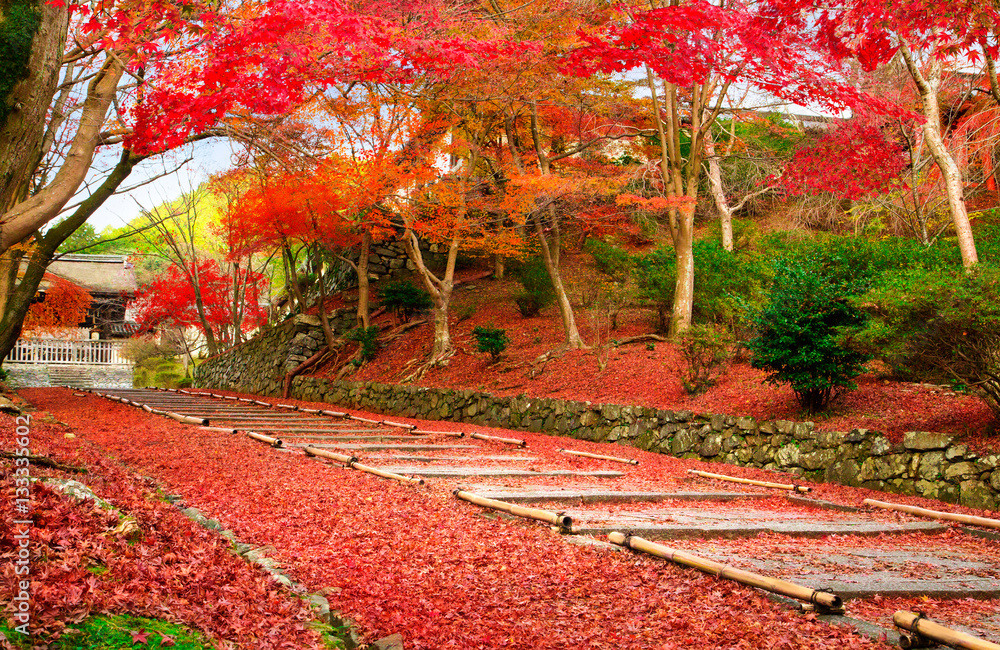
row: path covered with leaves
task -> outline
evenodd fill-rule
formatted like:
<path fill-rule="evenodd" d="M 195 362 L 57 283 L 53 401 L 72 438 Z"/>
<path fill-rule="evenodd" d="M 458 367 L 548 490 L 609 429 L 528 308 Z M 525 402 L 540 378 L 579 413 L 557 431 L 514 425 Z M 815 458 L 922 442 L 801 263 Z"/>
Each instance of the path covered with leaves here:
<path fill-rule="evenodd" d="M 369 640 L 400 631 L 411 648 L 799 648 L 866 648 L 880 645 L 848 629 L 828 626 L 774 603 L 758 592 L 640 556 L 572 546 L 543 526 L 484 517 L 478 508 L 455 500 L 437 481 L 423 488 L 407 487 L 294 454 L 282 453 L 243 437 L 209 433 L 91 396 L 77 398 L 64 389 L 25 390 L 28 399 L 76 429 L 80 438 L 70 441 L 54 436 L 39 439 L 43 451 L 68 462 L 85 462 L 96 454 L 108 453 L 135 471 L 151 477 L 233 531 L 246 543 L 273 546 L 271 554 L 295 580 L 327 595 L 333 607 L 354 618 Z M 544 453 L 545 436 L 531 436 L 532 453 Z M 248 612 L 251 617 L 277 623 L 278 617 Z"/>

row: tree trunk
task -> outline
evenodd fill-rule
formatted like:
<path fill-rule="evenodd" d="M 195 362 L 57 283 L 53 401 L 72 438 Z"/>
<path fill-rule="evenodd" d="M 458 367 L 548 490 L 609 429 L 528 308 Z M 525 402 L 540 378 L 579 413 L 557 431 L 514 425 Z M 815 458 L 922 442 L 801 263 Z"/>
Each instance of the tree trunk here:
<path fill-rule="evenodd" d="M 52 260 L 58 247 L 98 209 L 120 186 L 130 174 L 132 170 L 145 156 L 133 156 L 125 150 L 116 166 L 100 186 L 68 217 L 60 222 L 41 237 L 32 251 L 25 274 L 20 281 L 16 281 L 19 259 L 10 266 L 9 250 L 1 258 L 0 268 L 3 272 L 0 281 L 5 285 L 0 291 L 0 298 L 4 298 L 4 306 L 0 319 L 0 363 L 10 353 L 21 333 L 22 324 L 47 267 Z"/>
<path fill-rule="evenodd" d="M 505 274 L 505 261 L 502 255 L 494 255 L 494 270 L 493 275 L 494 279 L 503 279 Z"/>
<path fill-rule="evenodd" d="M 676 256 L 676 282 L 673 303 L 673 312 L 670 325 L 670 337 L 675 336 L 690 327 L 692 320 L 694 292 L 693 219 L 696 205 L 692 202 L 678 209 L 677 230 L 677 235 L 674 239 L 674 245 Z"/>
<path fill-rule="evenodd" d="M 368 275 L 368 268 L 372 237 L 371 232 L 367 229 L 363 234 L 356 271 L 358 280 L 358 292 L 357 323 L 358 327 L 365 328 L 370 327 L 370 281 Z"/>
<path fill-rule="evenodd" d="M 188 276 L 194 291 L 195 305 L 199 320 L 205 334 L 208 351 L 209 356 L 215 356 L 219 351 L 219 346 L 216 335 L 208 320 L 201 289 L 200 276 L 197 258 L 192 257 L 191 265 L 192 267 L 188 272 Z"/>
<path fill-rule="evenodd" d="M 944 64 L 931 56 L 926 76 L 922 73 L 906 43 L 901 43 L 900 52 L 915 83 L 920 94 L 922 111 L 926 121 L 922 126 L 926 144 L 934 160 L 941 172 L 964 266 L 970 268 L 978 263 L 978 256 L 964 198 L 964 191 L 961 171 L 945 145 L 941 133 L 941 119 L 938 94 Z"/>
<path fill-rule="evenodd" d="M 714 139 L 710 128 L 705 131 L 705 140 L 708 168 L 708 174 L 710 189 L 720 221 L 722 245 L 725 250 L 732 252 L 734 247 L 732 224 L 732 211 L 724 191 L 722 179 L 721 166 L 716 153 Z"/>
<path fill-rule="evenodd" d="M 29 237 L 34 232 L 59 215 L 64 206 L 74 195 L 90 171 L 101 128 L 118 89 L 118 83 L 124 72 L 124 61 L 117 57 L 109 57 L 95 77 L 91 80 L 79 119 L 79 126 L 62 164 L 52 181 L 43 189 L 31 197 L 15 205 L 0 216 L 0 253 Z"/>
<path fill-rule="evenodd" d="M 454 271 L 460 243 L 457 237 L 451 239 L 444 278 L 438 278 L 429 270 L 424 262 L 416 236 L 410 229 L 404 233 L 403 242 L 407 254 L 414 264 L 433 302 L 434 338 L 433 346 L 428 365 L 432 365 L 449 357 L 453 351 L 448 320 L 450 301 L 454 284 Z"/>
<path fill-rule="evenodd" d="M 538 236 L 545 266 L 548 273 L 553 283 L 565 334 L 564 346 L 568 349 L 583 349 L 588 348 L 579 333 L 572 308 L 562 281 L 559 269 L 559 255 L 558 248 L 560 244 L 558 237 L 558 230 L 556 230 L 556 239 L 553 243 L 556 249 L 554 253 L 545 234 L 541 219 L 537 213 L 534 218 L 536 232 Z"/>
<path fill-rule="evenodd" d="M 56 92 L 69 20 L 68 3 L 59 5 L 39 0 L 6 0 L 0 3 L 0 32 L 7 43 L 20 48 L 26 57 L 21 61 L 10 60 L 4 79 L 0 81 L 0 185 L 0 214 L 26 198 L 30 179 L 39 160 L 45 128 L 46 116 Z"/>
<path fill-rule="evenodd" d="M 333 351 L 335 339 L 326 310 L 326 298 L 327 298 L 322 261 L 319 244 L 315 244 L 315 256 L 313 262 L 313 267 L 317 274 L 317 278 L 319 289 L 319 298 L 317 306 L 317 310 L 326 343 L 329 350 Z"/>
<path fill-rule="evenodd" d="M 233 331 L 232 339 L 235 345 L 242 342 L 243 297 L 244 292 L 240 282 L 240 263 L 237 261 L 233 263 L 233 279 L 232 302 L 231 312 L 233 317 L 232 323 Z M 248 263 L 247 277 L 249 277 L 249 265 Z"/>

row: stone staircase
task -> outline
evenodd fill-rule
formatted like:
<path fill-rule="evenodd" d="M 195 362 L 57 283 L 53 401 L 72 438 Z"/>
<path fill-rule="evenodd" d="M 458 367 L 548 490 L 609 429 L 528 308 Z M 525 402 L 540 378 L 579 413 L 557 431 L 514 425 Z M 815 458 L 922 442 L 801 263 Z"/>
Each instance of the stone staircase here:
<path fill-rule="evenodd" d="M 93 368 L 85 365 L 69 366 L 62 366 L 52 365 L 48 367 L 49 381 L 50 386 L 70 386 L 80 388 L 91 388 L 95 387 L 95 381 L 93 372 Z"/>

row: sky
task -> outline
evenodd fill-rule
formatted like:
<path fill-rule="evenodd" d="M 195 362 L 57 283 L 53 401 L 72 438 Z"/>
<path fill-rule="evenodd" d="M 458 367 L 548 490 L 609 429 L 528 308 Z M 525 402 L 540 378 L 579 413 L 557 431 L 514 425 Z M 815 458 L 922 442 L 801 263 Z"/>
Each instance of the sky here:
<path fill-rule="evenodd" d="M 217 139 L 198 143 L 145 161 L 135 168 L 121 188 L 122 192 L 108 199 L 88 221 L 98 232 L 108 227 L 119 227 L 138 216 L 142 210 L 150 210 L 161 204 L 168 202 L 189 191 L 208 179 L 210 175 L 223 171 L 231 167 L 232 146 L 226 140 Z M 117 161 L 119 151 L 116 146 L 99 157 L 88 180 L 100 182 L 101 171 L 106 170 Z"/>

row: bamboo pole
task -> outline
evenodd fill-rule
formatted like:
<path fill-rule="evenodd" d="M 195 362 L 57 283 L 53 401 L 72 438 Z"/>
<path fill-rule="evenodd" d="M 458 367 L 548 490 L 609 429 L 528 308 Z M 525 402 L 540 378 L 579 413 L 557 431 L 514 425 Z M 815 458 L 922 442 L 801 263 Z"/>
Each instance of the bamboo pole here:
<path fill-rule="evenodd" d="M 415 425 L 402 423 L 393 422 L 393 421 L 384 420 L 379 423 L 387 426 L 402 428 L 407 429 L 412 431 L 417 428 Z"/>
<path fill-rule="evenodd" d="M 377 424 L 375 425 L 381 424 L 381 421 L 373 420 L 352 415 L 344 415 L 349 419 L 355 420 L 371 424 Z"/>
<path fill-rule="evenodd" d="M 522 447 L 526 447 L 526 442 L 522 439 L 505 438 L 478 433 L 473 433 L 468 436 L 471 438 L 487 441 L 491 441 L 512 444 Z"/>
<path fill-rule="evenodd" d="M 931 510 L 918 507 L 879 501 L 871 499 L 864 499 L 863 504 L 871 506 L 939 520 L 953 521 L 966 524 L 1000 530 L 1000 520 L 940 511 Z"/>
<path fill-rule="evenodd" d="M 350 465 L 349 464 L 358 460 L 356 457 L 331 452 L 324 449 L 320 449 L 307 445 L 304 449 L 304 451 L 307 455 L 321 457 Z"/>
<path fill-rule="evenodd" d="M 284 404 L 275 404 L 274 406 L 277 408 L 287 409 L 290 410 L 297 411 L 299 407 L 294 405 Z"/>
<path fill-rule="evenodd" d="M 564 449 L 560 449 L 558 451 L 568 454 L 596 459 L 616 462 L 634 465 L 638 465 L 639 461 L 638 460 L 602 455 L 579 451 Z"/>
<path fill-rule="evenodd" d="M 253 432 L 248 432 L 247 436 L 251 438 L 259 441 L 264 442 L 275 448 L 280 448 L 283 444 L 281 440 L 277 438 L 270 437 L 265 435 Z"/>
<path fill-rule="evenodd" d="M 317 409 L 301 407 L 298 410 L 304 413 L 315 414 L 320 414 L 323 412 L 319 409 Z"/>
<path fill-rule="evenodd" d="M 332 417 L 347 418 L 349 417 L 347 413 L 328 410 L 321 410 L 320 412 L 325 415 Z"/>
<path fill-rule="evenodd" d="M 255 403 L 255 400 L 248 398 L 239 397 L 238 400 L 239 401 L 247 403 Z"/>
<path fill-rule="evenodd" d="M 351 468 L 373 474 L 382 477 L 398 481 L 406 484 L 415 485 L 424 485 L 424 478 L 410 477 L 382 470 L 378 468 L 362 464 L 354 460 L 347 465 Z"/>
<path fill-rule="evenodd" d="M 465 436 L 464 432 L 437 431 L 417 429 L 415 429 L 410 432 L 414 434 L 427 435 L 436 435 L 449 436 L 459 438 L 461 438 Z"/>
<path fill-rule="evenodd" d="M 273 404 L 267 402 L 256 400 L 251 400 L 253 403 L 259 405 L 267 407 L 271 407 L 272 405 Z"/>
<path fill-rule="evenodd" d="M 166 411 L 164 414 L 169 417 L 179 422 L 204 426 L 208 426 L 210 421 L 206 418 L 199 418 L 188 416 L 173 412 Z"/>
<path fill-rule="evenodd" d="M 209 426 L 200 427 L 200 430 L 206 431 L 227 433 L 230 434 L 234 434 L 238 433 L 238 430 L 234 428 L 229 428 Z"/>
<path fill-rule="evenodd" d="M 897 611 L 893 616 L 893 621 L 896 626 L 915 634 L 917 639 L 906 635 L 901 636 L 900 643 L 902 648 L 920 647 L 921 637 L 955 648 L 971 650 L 1000 650 L 1000 645 L 949 628 L 934 622 L 918 614 L 907 611 Z"/>
<path fill-rule="evenodd" d="M 689 469 L 687 472 L 704 478 L 708 478 L 764 487 L 788 490 L 803 493 L 807 493 L 812 491 L 812 487 L 795 484 L 784 484 L 753 480 L 711 473 L 698 470 Z"/>
<path fill-rule="evenodd" d="M 535 508 L 529 508 L 494 499 L 486 498 L 464 490 L 457 489 L 452 492 L 457 498 L 483 507 L 502 511 L 517 516 L 545 522 L 559 527 L 564 530 L 569 530 L 572 525 L 572 518 L 568 515 Z"/>
<path fill-rule="evenodd" d="M 691 567 L 712 575 L 821 606 L 828 609 L 841 609 L 843 605 L 840 597 L 834 594 L 815 590 L 786 581 L 748 572 L 682 551 L 648 541 L 640 537 L 628 536 L 620 532 L 612 532 L 607 536 L 612 543 L 668 560 L 683 566 Z"/>

